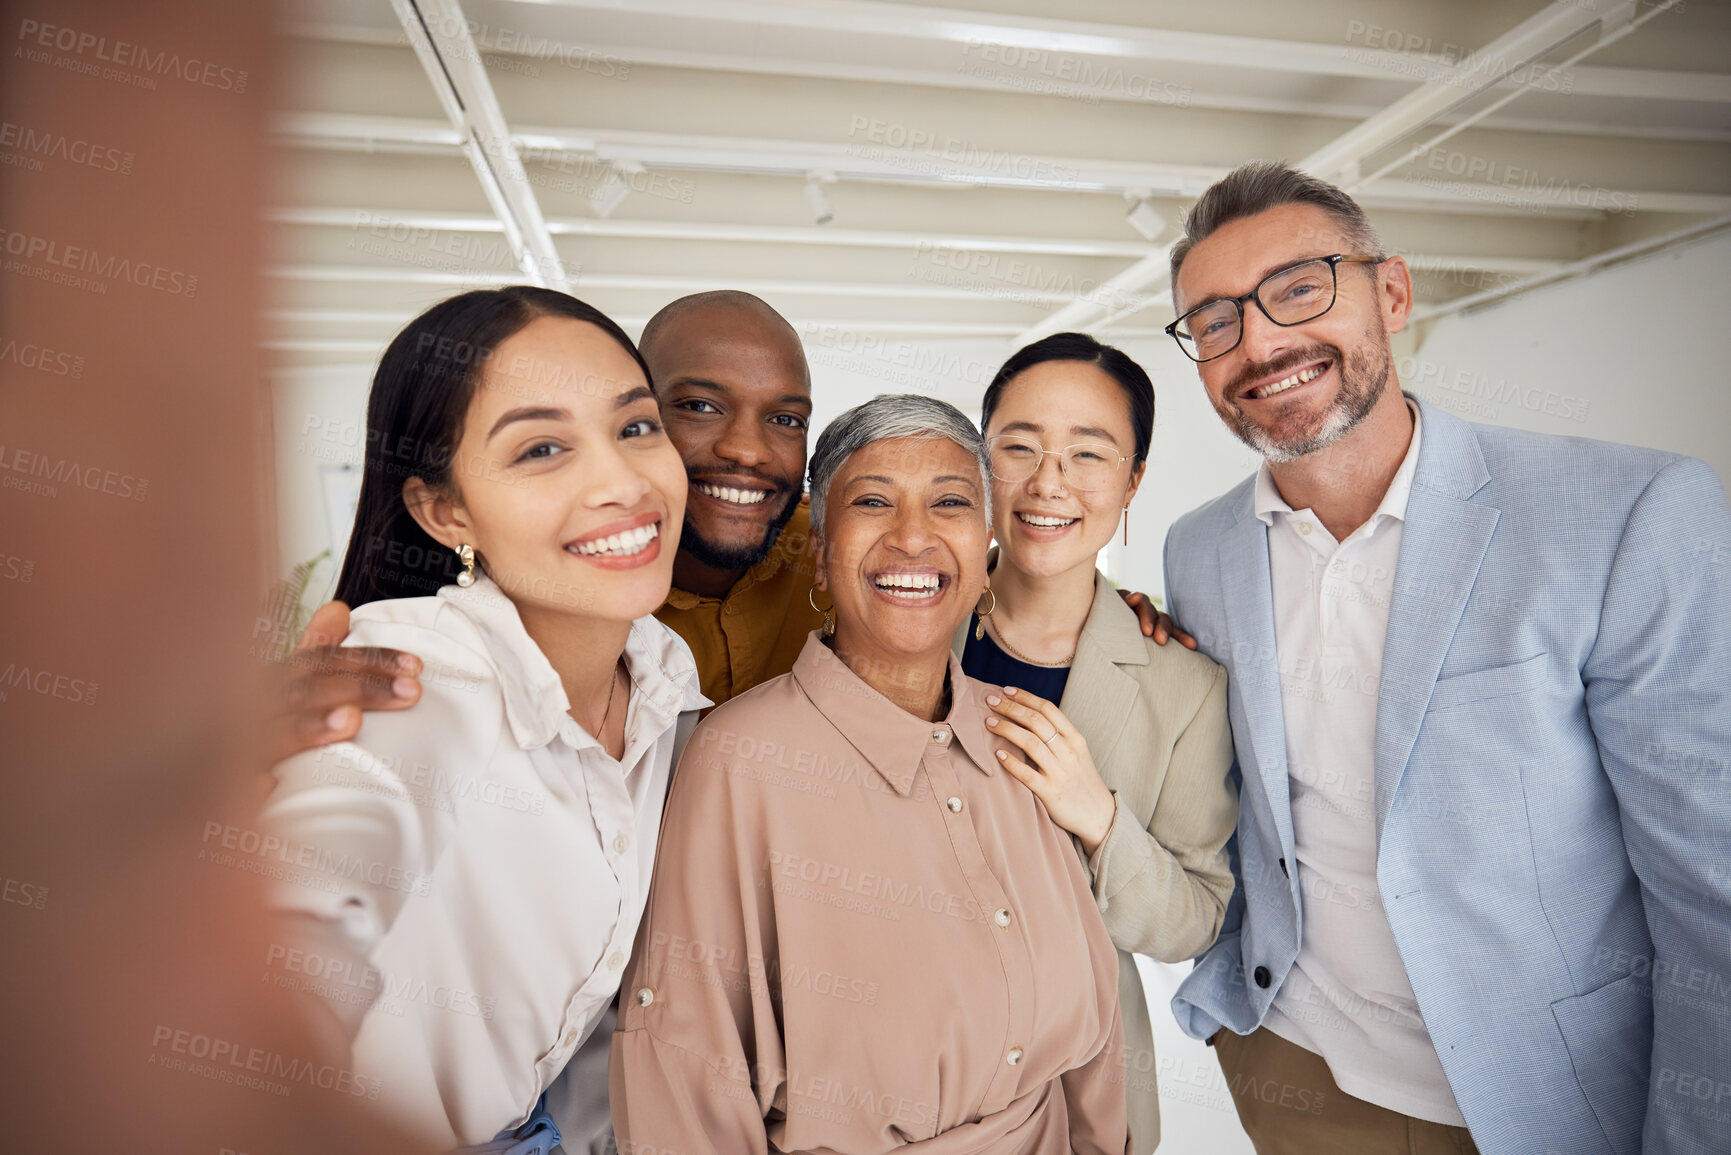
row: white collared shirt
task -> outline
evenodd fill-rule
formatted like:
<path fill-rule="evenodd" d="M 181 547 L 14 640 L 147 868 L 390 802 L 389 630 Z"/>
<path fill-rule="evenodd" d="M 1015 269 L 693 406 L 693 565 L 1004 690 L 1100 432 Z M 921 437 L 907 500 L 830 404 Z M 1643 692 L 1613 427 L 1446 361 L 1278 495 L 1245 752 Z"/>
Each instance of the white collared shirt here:
<path fill-rule="evenodd" d="M 1414 425 L 1410 447 L 1372 517 L 1339 543 L 1311 509 L 1294 511 L 1282 498 L 1265 463 L 1256 481 L 1255 514 L 1267 524 L 1276 635 L 1303 934 L 1296 961 L 1277 994 L 1264 1024 L 1274 1033 L 1323 1057 L 1343 1092 L 1400 1113 L 1454 1126 L 1465 1126 L 1418 1007 L 1378 893 L 1374 785 L 1374 739 L 1381 666 L 1406 510 L 1421 443 L 1421 415 L 1410 403 Z"/>
<path fill-rule="evenodd" d="M 622 760 L 616 762 L 573 720 L 560 677 L 524 629 L 515 607 L 494 582 L 480 576 L 473 588 L 446 587 L 435 597 L 379 601 L 356 609 L 347 645 L 389 646 L 422 657 L 424 698 L 406 712 L 368 713 L 356 740 L 297 755 L 277 768 L 279 784 L 264 814 L 267 832 L 280 840 L 272 904 L 315 930 L 314 945 L 295 959 L 283 948 L 271 962 L 290 986 L 320 994 L 340 1015 L 366 1008 L 353 1047 L 354 1074 L 377 1083 L 379 1105 L 406 1127 L 445 1147 L 485 1142 L 525 1119 L 543 1091 L 573 1153 L 608 1126 L 604 1030 L 599 1032 L 600 1063 L 574 1063 L 571 1078 L 558 1078 L 611 1009 L 647 898 L 662 808 L 677 750 L 705 706 L 688 646 L 648 615 L 632 623 L 624 655 L 631 683 Z M 594 1087 L 576 1072 L 599 1070 Z"/>

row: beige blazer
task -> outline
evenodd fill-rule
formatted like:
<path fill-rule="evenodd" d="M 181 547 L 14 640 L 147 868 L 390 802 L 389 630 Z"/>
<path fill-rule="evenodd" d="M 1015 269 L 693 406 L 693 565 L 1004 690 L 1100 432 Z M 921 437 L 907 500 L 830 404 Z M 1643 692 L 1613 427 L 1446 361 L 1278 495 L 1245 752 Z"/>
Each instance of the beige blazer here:
<path fill-rule="evenodd" d="M 1137 617 L 1103 576 L 1097 576 L 1093 603 L 1081 635 L 1060 707 L 1083 735 L 1100 774 L 1118 802 L 1113 827 L 1087 867 L 1094 897 L 1118 954 L 1120 995 L 1127 1060 L 1129 1122 L 1135 1153 L 1151 1152 L 1159 1140 L 1159 1106 L 1152 1032 L 1147 1004 L 1132 952 L 1173 963 L 1194 958 L 1215 942 L 1233 886 L 1225 845 L 1236 825 L 1237 797 L 1229 777 L 1233 748 L 1227 716 L 1227 674 L 1222 667 L 1174 642 L 1162 647 L 1142 635 Z M 966 643 L 966 621 L 952 643 L 958 656 Z"/>

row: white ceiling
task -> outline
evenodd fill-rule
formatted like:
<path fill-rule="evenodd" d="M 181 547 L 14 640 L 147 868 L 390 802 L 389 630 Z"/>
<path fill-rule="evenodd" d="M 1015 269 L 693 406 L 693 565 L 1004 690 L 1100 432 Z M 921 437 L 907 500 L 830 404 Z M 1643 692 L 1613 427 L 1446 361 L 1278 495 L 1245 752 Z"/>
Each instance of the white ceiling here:
<path fill-rule="evenodd" d="M 527 279 L 566 286 L 633 330 L 674 296 L 717 287 L 754 290 L 804 328 L 850 339 L 969 338 L 1009 343 L 1063 327 L 1086 327 L 1111 340 L 1150 335 L 1171 318 L 1164 264 L 1176 221 L 1204 186 L 1247 158 L 1285 158 L 1355 189 L 1394 249 L 1414 260 L 1426 309 L 1731 215 L 1731 4 L 1596 0 L 1425 3 L 1407 0 L 1068 1 L 1062 6 L 1018 0 L 880 3 L 867 0 L 466 0 L 296 0 L 284 30 L 293 65 L 274 128 L 281 146 L 270 348 L 278 366 L 368 363 L 416 311 L 465 287 Z M 1167 226 L 1150 242 L 1125 217 L 1138 194 Z M 814 188 L 834 213 L 815 224 Z"/>

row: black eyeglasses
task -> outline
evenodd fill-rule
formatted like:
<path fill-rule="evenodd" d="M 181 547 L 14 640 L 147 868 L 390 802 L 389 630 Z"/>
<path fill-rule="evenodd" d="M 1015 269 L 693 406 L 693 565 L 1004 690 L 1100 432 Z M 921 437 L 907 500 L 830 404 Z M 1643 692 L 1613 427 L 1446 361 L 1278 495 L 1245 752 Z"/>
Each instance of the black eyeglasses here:
<path fill-rule="evenodd" d="M 1201 364 L 1234 350 L 1243 338 L 1243 304 L 1252 300 L 1275 325 L 1289 327 L 1319 318 L 1331 308 L 1337 296 L 1337 265 L 1343 262 L 1376 265 L 1388 259 L 1357 255 L 1337 254 L 1308 259 L 1268 274 L 1251 292 L 1238 297 L 1210 301 L 1186 313 L 1164 328 L 1190 359 Z"/>

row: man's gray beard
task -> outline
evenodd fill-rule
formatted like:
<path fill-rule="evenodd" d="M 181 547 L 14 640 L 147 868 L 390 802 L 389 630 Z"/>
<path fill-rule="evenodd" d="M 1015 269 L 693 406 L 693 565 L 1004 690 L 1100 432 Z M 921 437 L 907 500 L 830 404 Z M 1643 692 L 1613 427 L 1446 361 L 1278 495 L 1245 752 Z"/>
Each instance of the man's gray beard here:
<path fill-rule="evenodd" d="M 1234 435 L 1255 450 L 1270 464 L 1283 464 L 1329 447 L 1337 442 L 1368 415 L 1382 395 L 1392 374 L 1392 359 L 1385 340 L 1374 343 L 1375 353 L 1361 360 L 1341 359 L 1342 388 L 1316 431 L 1310 435 L 1279 441 L 1244 413 L 1223 414 Z"/>

